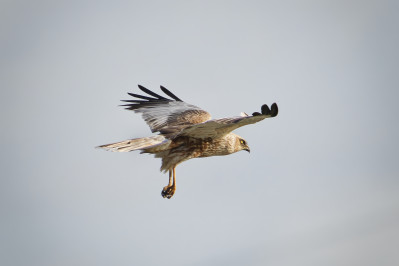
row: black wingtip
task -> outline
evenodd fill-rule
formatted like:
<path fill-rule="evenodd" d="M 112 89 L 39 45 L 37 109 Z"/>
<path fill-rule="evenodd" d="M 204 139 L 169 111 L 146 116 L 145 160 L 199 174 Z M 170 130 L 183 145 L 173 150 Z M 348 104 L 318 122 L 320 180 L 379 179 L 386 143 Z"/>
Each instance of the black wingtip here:
<path fill-rule="evenodd" d="M 271 117 L 274 117 L 278 115 L 278 107 L 276 103 L 273 103 L 271 106 Z"/>
<path fill-rule="evenodd" d="M 139 89 L 148 94 L 161 100 L 166 100 L 168 99 L 164 97 L 155 93 L 150 90 L 139 84 L 139 86 L 138 84 Z"/>
<path fill-rule="evenodd" d="M 265 105 L 262 105 L 261 109 L 261 113 L 264 115 L 269 115 L 271 114 L 271 110 L 269 109 L 268 105 L 264 104 Z"/>
<path fill-rule="evenodd" d="M 266 115 L 272 117 L 273 117 L 277 116 L 278 112 L 278 107 L 276 103 L 273 103 L 271 106 L 271 108 L 267 107 L 269 106 L 265 104 L 261 106 L 261 113 L 257 112 L 255 112 L 251 115 L 255 116 L 262 115 Z"/>
<path fill-rule="evenodd" d="M 163 86 L 161 85 L 160 87 L 162 91 L 170 97 L 177 101 L 183 101 L 175 95 Z"/>
<path fill-rule="evenodd" d="M 154 98 L 149 97 L 140 95 L 132 93 L 130 93 L 128 92 L 127 94 L 133 97 L 146 100 L 151 101 L 157 100 L 158 99 Z"/>

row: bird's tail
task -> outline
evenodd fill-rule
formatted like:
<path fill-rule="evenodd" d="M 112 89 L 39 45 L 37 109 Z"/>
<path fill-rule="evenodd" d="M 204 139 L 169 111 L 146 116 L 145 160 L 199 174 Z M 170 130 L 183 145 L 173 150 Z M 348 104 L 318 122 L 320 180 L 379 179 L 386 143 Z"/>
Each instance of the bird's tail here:
<path fill-rule="evenodd" d="M 159 135 L 155 136 L 147 137 L 127 140 L 115 143 L 107 144 L 96 147 L 97 148 L 102 148 L 110 151 L 117 152 L 129 152 L 135 150 L 143 150 L 147 149 L 152 148 L 159 145 L 164 144 L 170 140 L 166 139 L 164 138 L 166 137 Z"/>

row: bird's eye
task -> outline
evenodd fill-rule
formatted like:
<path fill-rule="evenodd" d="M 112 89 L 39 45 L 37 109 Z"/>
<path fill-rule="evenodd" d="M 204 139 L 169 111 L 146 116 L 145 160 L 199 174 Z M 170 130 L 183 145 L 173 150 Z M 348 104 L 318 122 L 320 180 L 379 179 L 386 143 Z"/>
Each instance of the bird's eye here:
<path fill-rule="evenodd" d="M 245 141 L 244 140 L 240 140 L 241 145 L 242 144 L 245 144 Z"/>

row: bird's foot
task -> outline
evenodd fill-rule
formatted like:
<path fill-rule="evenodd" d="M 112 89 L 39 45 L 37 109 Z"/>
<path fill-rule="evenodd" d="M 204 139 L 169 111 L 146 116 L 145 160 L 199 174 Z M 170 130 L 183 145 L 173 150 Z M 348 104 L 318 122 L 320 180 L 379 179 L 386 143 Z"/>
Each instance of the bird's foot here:
<path fill-rule="evenodd" d="M 170 186 L 165 186 L 162 191 L 161 194 L 163 198 L 167 198 L 169 199 L 174 195 L 176 188 L 176 186 L 174 185 Z"/>

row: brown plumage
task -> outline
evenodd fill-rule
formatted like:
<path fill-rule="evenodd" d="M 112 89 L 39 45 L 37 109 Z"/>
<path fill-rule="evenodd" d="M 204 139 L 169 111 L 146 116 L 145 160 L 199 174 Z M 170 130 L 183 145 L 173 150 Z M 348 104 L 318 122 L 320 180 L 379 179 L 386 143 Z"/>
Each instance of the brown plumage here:
<path fill-rule="evenodd" d="M 162 189 L 162 196 L 165 198 L 171 198 L 174 194 L 176 189 L 175 170 L 177 165 L 187 160 L 195 158 L 228 155 L 243 150 L 250 151 L 248 144 L 242 137 L 230 132 L 242 126 L 255 123 L 269 117 L 275 117 L 278 113 L 278 107 L 274 102 L 271 106 L 271 110 L 266 104 L 262 106 L 261 113 L 256 112 L 251 116 L 244 114 L 238 117 L 225 118 L 212 120 L 209 113 L 193 105 L 186 103 L 162 86 L 160 90 L 173 99 L 168 99 L 145 88 L 139 84 L 140 89 L 152 97 L 129 93 L 128 94 L 141 100 L 124 100 L 126 109 L 141 113 L 153 133 L 159 131 L 159 135 L 128 140 L 110 144 L 102 145 L 97 148 L 120 152 L 124 152 L 136 150 L 141 150 L 141 153 L 147 153 L 154 154 L 156 158 L 161 158 L 162 162 L 161 171 L 169 171 L 169 184 Z"/>

